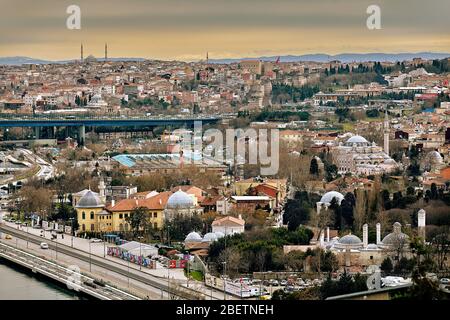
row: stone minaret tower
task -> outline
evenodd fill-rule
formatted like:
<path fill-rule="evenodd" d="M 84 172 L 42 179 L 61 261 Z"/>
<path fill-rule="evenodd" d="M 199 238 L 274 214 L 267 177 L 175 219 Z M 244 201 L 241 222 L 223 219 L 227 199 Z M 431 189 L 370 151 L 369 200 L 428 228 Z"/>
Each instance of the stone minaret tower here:
<path fill-rule="evenodd" d="M 82 64 L 84 60 L 83 53 L 83 45 L 81 42 L 81 52 L 80 59 L 81 57 L 81 62 Z"/>
<path fill-rule="evenodd" d="M 367 248 L 368 244 L 368 224 L 364 224 L 363 227 L 363 247 L 366 248 Z"/>
<path fill-rule="evenodd" d="M 426 227 L 426 214 L 425 210 L 422 209 L 418 211 L 418 233 L 419 237 L 425 241 L 426 239 L 426 235 L 425 231 Z"/>
<path fill-rule="evenodd" d="M 389 154 L 389 136 L 390 132 L 389 125 L 389 121 L 388 117 L 387 108 L 385 113 L 384 128 L 384 151 L 388 156 Z"/>
<path fill-rule="evenodd" d="M 377 245 L 381 243 L 381 225 L 382 224 L 378 223 L 376 225 L 376 243 Z"/>
<path fill-rule="evenodd" d="M 106 200 L 106 187 L 105 183 L 103 179 L 101 179 L 99 183 L 99 187 L 98 185 L 99 191 L 99 195 L 103 202 L 107 201 Z"/>
<path fill-rule="evenodd" d="M 105 44 L 105 60 L 104 58 L 105 62 L 108 60 L 108 46 L 106 42 Z"/>

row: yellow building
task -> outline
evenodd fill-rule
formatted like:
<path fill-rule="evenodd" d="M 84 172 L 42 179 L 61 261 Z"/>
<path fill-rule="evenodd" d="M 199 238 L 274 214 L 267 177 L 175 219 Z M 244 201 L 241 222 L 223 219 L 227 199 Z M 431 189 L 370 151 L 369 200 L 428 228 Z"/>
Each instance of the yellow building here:
<path fill-rule="evenodd" d="M 176 214 L 190 215 L 195 212 L 198 213 L 203 213 L 203 208 L 199 207 L 195 193 L 198 189 L 193 188 L 189 194 L 185 193 L 180 190 L 176 192 L 172 191 L 161 192 L 148 198 L 126 199 L 106 205 L 100 195 L 88 189 L 78 201 L 75 207 L 77 214 L 79 227 L 78 231 L 82 232 L 86 231 L 91 232 L 113 232 L 132 231 L 128 219 L 131 215 L 133 210 L 140 208 L 145 208 L 149 215 L 148 220 L 154 229 L 162 229 L 165 219 Z M 189 204 L 184 203 L 188 200 Z"/>
<path fill-rule="evenodd" d="M 98 194 L 90 190 L 88 190 L 77 202 L 75 209 L 77 213 L 77 217 L 79 226 L 79 231 L 100 232 L 105 232 L 112 231 L 112 214 L 104 210 L 105 205 L 98 195 Z"/>
<path fill-rule="evenodd" d="M 164 210 L 168 199 L 173 193 L 169 191 L 167 192 L 163 192 L 149 198 L 143 199 L 126 199 L 122 200 L 117 203 L 113 203 L 105 208 L 112 216 L 112 231 L 125 231 L 129 230 L 129 225 L 126 220 L 134 209 L 142 207 L 147 209 L 149 214 L 149 221 L 154 229 L 161 229 L 164 222 Z"/>

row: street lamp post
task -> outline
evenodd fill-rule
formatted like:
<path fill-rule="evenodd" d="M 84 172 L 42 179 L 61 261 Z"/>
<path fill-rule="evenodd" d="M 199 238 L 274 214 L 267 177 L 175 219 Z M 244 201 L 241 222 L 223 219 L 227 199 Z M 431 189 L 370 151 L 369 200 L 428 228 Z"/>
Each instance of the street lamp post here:
<path fill-rule="evenodd" d="M 92 266 L 91 259 L 91 241 L 89 238 L 89 269 L 91 273 L 91 264 Z"/>
<path fill-rule="evenodd" d="M 188 256 L 187 265 L 187 287 L 189 288 L 190 272 L 190 255 Z"/>
<path fill-rule="evenodd" d="M 73 226 L 73 222 L 74 218 L 69 218 L 69 219 L 71 222 L 71 247 L 73 248 L 74 233 Z"/>
<path fill-rule="evenodd" d="M 170 226 L 167 226 L 167 234 L 168 242 L 168 246 L 170 246 Z"/>
<path fill-rule="evenodd" d="M 130 288 L 130 259 L 128 256 L 128 274 L 127 272 L 128 278 L 128 288 Z"/>
<path fill-rule="evenodd" d="M 29 236 L 28 231 L 29 233 L 28 227 L 28 223 L 26 223 L 27 230 L 26 228 L 27 236 L 27 248 L 28 250 L 28 245 L 29 241 L 28 238 Z"/>
<path fill-rule="evenodd" d="M 223 279 L 224 295 L 224 300 L 226 300 L 226 277 L 225 279 L 226 275 L 226 261 L 222 262 L 224 266 L 223 269 Z"/>
<path fill-rule="evenodd" d="M 142 259 L 142 242 L 141 242 L 144 237 L 143 236 L 139 236 L 138 238 L 139 240 L 140 256 L 139 260 L 140 259 Z M 139 269 L 142 270 L 142 261 L 139 261 Z"/>
<path fill-rule="evenodd" d="M 55 240 L 55 259 L 58 260 L 58 242 L 57 233 L 54 242 Z M 53 238 L 53 237 L 51 234 L 52 238 Z"/>

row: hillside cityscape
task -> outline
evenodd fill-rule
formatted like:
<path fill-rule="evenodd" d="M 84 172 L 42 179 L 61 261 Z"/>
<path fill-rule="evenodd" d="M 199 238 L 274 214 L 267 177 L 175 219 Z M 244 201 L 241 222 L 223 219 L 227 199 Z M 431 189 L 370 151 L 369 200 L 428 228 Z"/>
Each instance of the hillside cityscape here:
<path fill-rule="evenodd" d="M 404 299 L 439 300 L 449 298 L 450 198 L 450 56 L 358 61 L 334 60 L 284 61 L 284 57 L 213 61 L 207 52 L 204 59 L 195 62 L 109 58 L 106 43 L 103 57 L 85 56 L 82 43 L 78 59 L 58 63 L 21 58 L 0 64 L 0 209 L 0 257 L 21 265 L 27 265 L 80 294 L 100 299 L 277 300 Z"/>

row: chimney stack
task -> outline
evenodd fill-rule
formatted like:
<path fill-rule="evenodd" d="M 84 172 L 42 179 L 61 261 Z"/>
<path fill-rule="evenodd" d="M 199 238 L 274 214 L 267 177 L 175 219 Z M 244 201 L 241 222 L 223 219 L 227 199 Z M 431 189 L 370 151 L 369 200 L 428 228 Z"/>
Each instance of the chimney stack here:
<path fill-rule="evenodd" d="M 368 244 L 368 224 L 364 224 L 363 227 L 363 247 L 366 248 L 367 248 Z"/>
<path fill-rule="evenodd" d="M 114 207 L 115 205 L 115 201 L 113 198 L 111 201 L 111 207 Z"/>
<path fill-rule="evenodd" d="M 376 243 L 377 245 L 381 243 L 381 225 L 382 224 L 378 223 L 376 225 Z"/>

